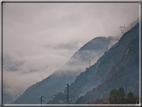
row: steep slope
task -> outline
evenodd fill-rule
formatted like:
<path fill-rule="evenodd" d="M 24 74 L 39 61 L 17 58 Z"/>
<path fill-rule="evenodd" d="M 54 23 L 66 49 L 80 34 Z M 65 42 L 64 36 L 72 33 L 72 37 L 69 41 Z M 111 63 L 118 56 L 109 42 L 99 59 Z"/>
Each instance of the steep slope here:
<path fill-rule="evenodd" d="M 110 46 L 114 44 L 115 41 L 116 43 L 117 39 L 118 38 L 111 37 L 105 38 L 107 37 L 98 37 L 94 38 L 94 39 L 90 41 L 78 50 L 70 59 L 59 71 L 64 71 L 65 69 L 65 73 L 67 71 L 83 71 L 88 65 L 89 67 L 89 61 L 90 63 L 90 67 L 92 63 L 93 65 L 104 53 L 106 51 L 110 48 Z"/>
<path fill-rule="evenodd" d="M 128 47 L 130 47 L 132 43 L 135 39 L 139 37 L 139 25 L 137 24 L 136 26 L 129 31 L 124 34 L 120 39 L 109 51 L 105 52 L 105 54 L 93 65 L 89 68 L 88 68 L 78 76 L 77 77 L 74 82 L 70 86 L 70 91 L 69 93 L 72 100 L 70 103 L 84 103 L 77 100 L 80 96 L 82 96 L 94 88 L 96 88 L 100 85 L 104 83 L 104 82 L 109 76 L 112 71 L 117 64 L 121 63 L 121 62 L 124 58 L 125 54 L 128 53 Z M 47 103 L 66 103 L 66 91 L 65 89 L 64 93 L 59 93 L 55 95 L 55 98 L 54 98 Z M 62 99 L 62 101 L 56 98 L 59 98 L 59 96 L 64 96 L 65 99 Z M 122 67 L 120 66 L 116 66 L 120 69 Z M 138 61 L 136 59 L 132 59 L 130 60 L 134 60 Z M 114 76 L 113 74 L 112 77 Z M 100 89 L 101 90 L 104 88 Z M 83 102 L 86 103 L 88 102 Z M 125 64 L 124 62 L 123 64 Z M 97 91 L 96 93 L 98 93 Z M 111 80 L 110 81 L 111 83 Z M 98 96 L 99 98 L 99 95 Z"/>
<path fill-rule="evenodd" d="M 104 83 L 101 85 L 95 88 L 91 91 L 89 92 L 84 96 L 80 98 L 76 101 L 77 105 L 79 103 L 86 103 L 94 101 L 99 98 L 102 97 L 104 93 L 104 97 L 108 97 L 111 90 L 112 89 L 119 89 L 120 87 L 124 87 L 126 93 L 126 85 L 127 87 L 127 94 L 130 91 L 134 92 L 134 93 L 137 97 L 139 94 L 139 37 L 137 36 L 128 46 L 124 56 L 120 62 L 114 66 L 107 76 L 107 77 Z"/>
<path fill-rule="evenodd" d="M 3 103 L 10 103 L 12 100 L 13 99 L 12 95 L 6 92 L 5 91 L 4 89 L 3 92 L 3 98 L 4 102 Z M 6 101 L 7 102 L 5 102 L 5 101 Z"/>
<path fill-rule="evenodd" d="M 79 73 L 83 71 L 83 69 L 87 67 L 89 64 L 88 65 L 88 60 L 94 63 L 99 57 L 101 57 L 106 50 L 107 49 L 110 47 L 112 41 L 116 41 L 115 39 L 110 37 L 108 38 L 103 37 L 99 37 L 92 40 L 86 44 L 72 56 L 72 58 L 62 67 L 54 73 L 42 81 L 38 83 L 33 85 L 26 90 L 23 95 L 19 96 L 14 102 L 11 103 L 18 104 L 39 104 L 40 102 L 39 98 L 42 96 L 44 96 L 44 100 L 47 101 L 56 93 L 62 90 L 63 90 L 67 83 L 69 83 L 73 82 L 75 78 Z M 95 46 L 97 47 L 94 47 Z"/>

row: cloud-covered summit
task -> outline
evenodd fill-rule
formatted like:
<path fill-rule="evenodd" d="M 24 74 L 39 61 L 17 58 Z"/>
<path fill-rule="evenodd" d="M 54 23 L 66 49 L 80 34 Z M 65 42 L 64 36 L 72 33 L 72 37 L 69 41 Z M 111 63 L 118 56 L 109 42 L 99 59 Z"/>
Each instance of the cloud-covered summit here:
<path fill-rule="evenodd" d="M 101 36 L 109 37 L 110 36 L 116 37 L 121 37 L 120 25 L 128 26 L 132 22 L 139 18 L 139 3 L 4 3 L 3 6 L 3 53 L 4 59 L 7 55 L 10 58 L 5 60 L 5 67 L 3 70 L 4 83 L 9 87 L 10 92 L 15 90 L 18 94 L 20 89 L 24 92 L 25 89 L 31 85 L 45 78 L 51 74 L 66 63 L 71 56 L 81 47 L 90 40 L 96 37 Z M 9 72 L 15 70 L 17 72 Z M 29 72 L 34 71 L 36 72 Z"/>

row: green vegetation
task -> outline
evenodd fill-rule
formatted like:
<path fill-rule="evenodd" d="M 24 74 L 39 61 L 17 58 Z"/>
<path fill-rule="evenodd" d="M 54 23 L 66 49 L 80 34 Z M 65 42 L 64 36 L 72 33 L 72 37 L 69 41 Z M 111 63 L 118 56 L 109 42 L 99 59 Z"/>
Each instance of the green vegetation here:
<path fill-rule="evenodd" d="M 113 89 L 110 91 L 109 102 L 113 104 L 126 104 L 124 103 L 129 104 L 135 104 L 138 99 L 138 97 L 135 97 L 132 91 L 131 91 L 127 94 L 127 98 L 125 95 L 124 88 L 122 87 L 120 88 L 118 89 L 120 90 L 114 89 Z"/>
<path fill-rule="evenodd" d="M 121 99 L 125 97 L 125 92 L 123 87 L 121 87 L 120 89 L 119 87 L 120 97 Z"/>
<path fill-rule="evenodd" d="M 127 98 L 134 98 L 134 95 L 132 91 L 130 91 L 127 96 Z"/>
<path fill-rule="evenodd" d="M 109 99 L 110 103 L 115 103 L 119 102 L 119 100 L 121 95 L 119 91 L 120 90 L 114 89 L 113 88 L 110 92 L 110 94 Z"/>
<path fill-rule="evenodd" d="M 137 103 L 138 104 L 139 97 L 134 96 L 134 94 L 131 90 L 127 95 L 126 97 L 126 95 L 123 87 L 119 88 L 118 90 L 116 89 L 112 89 L 110 92 L 109 96 L 108 97 L 96 99 L 94 102 L 90 102 L 87 104 L 136 104 Z"/>

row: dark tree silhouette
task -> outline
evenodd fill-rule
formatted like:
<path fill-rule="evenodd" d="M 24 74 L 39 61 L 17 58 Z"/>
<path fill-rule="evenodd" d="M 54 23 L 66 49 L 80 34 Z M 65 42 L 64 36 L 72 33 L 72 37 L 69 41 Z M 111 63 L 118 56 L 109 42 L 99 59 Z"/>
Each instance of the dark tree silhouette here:
<path fill-rule="evenodd" d="M 134 95 L 132 91 L 130 91 L 127 95 L 128 98 L 134 98 Z"/>
<path fill-rule="evenodd" d="M 120 92 L 116 89 L 112 89 L 110 92 L 109 99 L 110 103 L 115 104 L 117 104 L 119 102 L 120 96 Z"/>
<path fill-rule="evenodd" d="M 120 89 L 119 87 L 120 97 L 120 98 L 124 98 L 125 96 L 125 92 L 123 87 L 121 87 Z"/>

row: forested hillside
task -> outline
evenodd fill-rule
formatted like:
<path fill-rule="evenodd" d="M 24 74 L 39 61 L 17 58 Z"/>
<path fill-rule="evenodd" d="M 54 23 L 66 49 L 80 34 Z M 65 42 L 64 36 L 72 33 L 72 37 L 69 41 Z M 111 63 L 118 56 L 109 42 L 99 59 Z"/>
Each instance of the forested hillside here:
<path fill-rule="evenodd" d="M 130 91 L 135 92 L 133 93 L 137 96 L 139 96 L 139 37 L 137 36 L 129 45 L 127 48 L 127 51 L 126 51 L 124 56 L 120 62 L 114 66 L 110 72 L 109 73 L 104 83 L 99 86 L 95 88 L 91 91 L 87 93 L 87 94 L 76 101 L 77 105 L 79 103 L 87 103 L 93 101 L 94 101 L 99 98 L 108 97 L 111 90 L 111 89 L 116 88 L 114 89 L 119 89 L 119 87 L 125 87 L 125 93 L 128 93 Z"/>
<path fill-rule="evenodd" d="M 102 97 L 102 94 L 105 90 L 106 96 L 107 96 L 110 89 L 115 88 L 119 88 L 119 87 L 127 85 L 127 90 L 133 90 L 135 94 L 138 94 L 138 90 L 139 64 L 139 24 L 136 25 L 136 26 L 129 31 L 124 34 L 117 43 L 106 52 L 105 53 L 95 64 L 88 68 L 78 76 L 77 76 L 75 80 L 70 86 L 69 96 L 71 100 L 70 103 L 88 103 L 88 102 L 96 99 Z M 48 103 L 54 103 L 52 104 L 61 103 L 66 103 L 66 90 L 65 88 L 64 92 L 60 92 L 55 95 Z"/>
<path fill-rule="evenodd" d="M 37 83 L 33 85 L 26 90 L 23 95 L 19 96 L 14 102 L 11 103 L 18 104 L 39 104 L 40 102 L 39 98 L 42 96 L 44 96 L 44 100 L 47 101 L 49 101 L 52 96 L 58 92 L 59 92 L 65 88 L 66 86 L 66 84 L 70 84 L 71 83 L 75 80 L 76 76 L 80 74 L 81 71 L 82 73 L 84 69 L 89 66 L 89 61 L 90 63 L 90 65 L 95 63 L 104 53 L 106 51 L 109 49 L 110 45 L 118 39 L 111 37 L 105 38 L 107 37 L 97 37 L 87 43 L 83 46 L 76 52 L 75 53 L 64 66 L 63 66 L 48 77 L 40 82 Z"/>

